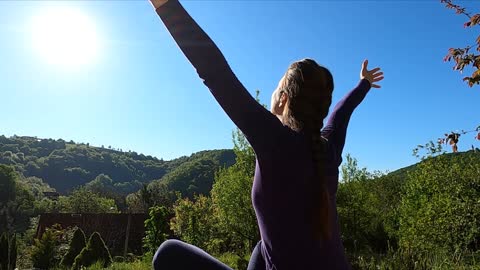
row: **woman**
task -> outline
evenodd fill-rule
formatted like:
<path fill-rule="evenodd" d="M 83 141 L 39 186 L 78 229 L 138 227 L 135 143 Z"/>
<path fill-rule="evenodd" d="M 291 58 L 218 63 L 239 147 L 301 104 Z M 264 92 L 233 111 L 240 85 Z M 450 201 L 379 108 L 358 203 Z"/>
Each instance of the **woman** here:
<path fill-rule="evenodd" d="M 336 107 L 322 131 L 323 120 L 327 116 L 332 97 L 333 79 L 329 71 L 312 60 L 306 59 L 293 63 L 288 69 L 272 95 L 271 113 L 254 99 L 234 75 L 219 49 L 188 14 L 177 0 L 150 0 L 161 19 L 185 55 L 196 69 L 199 76 L 228 115 L 244 134 L 256 153 L 257 162 L 252 192 L 252 200 L 260 230 L 261 240 L 255 249 L 248 269 L 346 269 L 350 267 L 346 259 L 340 237 L 335 198 L 338 182 L 338 167 L 342 161 L 341 155 L 344 145 L 348 123 L 353 110 L 363 99 L 371 87 L 380 88 L 376 83 L 384 78 L 378 68 L 367 71 L 367 61 L 363 62 L 358 86 L 345 97 Z M 154 269 L 229 269 L 228 267 L 198 248 L 177 240 L 169 240 L 160 246 L 154 258 Z"/>

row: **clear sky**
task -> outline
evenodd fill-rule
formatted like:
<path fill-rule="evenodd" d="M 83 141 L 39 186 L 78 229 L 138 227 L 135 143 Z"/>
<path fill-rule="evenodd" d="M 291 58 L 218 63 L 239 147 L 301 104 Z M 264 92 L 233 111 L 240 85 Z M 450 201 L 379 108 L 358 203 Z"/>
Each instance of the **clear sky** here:
<path fill-rule="evenodd" d="M 234 126 L 217 104 L 176 45 L 147 1 L 0 1 L 0 94 L 0 133 L 9 136 L 16 134 L 69 140 L 135 151 L 166 159 L 170 159 L 208 149 L 232 148 L 231 134 Z M 435 139 L 452 130 L 475 129 L 480 123 L 479 115 L 480 87 L 471 89 L 461 81 L 462 75 L 451 70 L 453 64 L 442 62 L 448 48 L 473 44 L 479 29 L 463 29 L 465 18 L 457 15 L 435 0 L 415 1 L 217 1 L 183 1 L 184 6 L 220 47 L 236 74 L 252 94 L 259 88 L 262 103 L 270 104 L 270 94 L 291 62 L 308 56 L 332 70 L 335 80 L 334 103 L 358 83 L 361 60 L 368 58 L 372 67 L 377 65 L 383 68 L 385 75 L 381 90 L 373 89 L 352 117 L 344 153 L 350 153 L 359 160 L 359 164 L 371 170 L 394 170 L 417 162 L 411 152 L 415 146 Z M 61 47 L 63 39 L 76 38 L 66 34 L 49 37 L 57 41 L 48 43 L 49 29 L 54 27 L 43 24 L 34 18 L 51 18 L 51 10 L 58 7 L 83 16 L 79 20 L 88 24 L 94 35 L 79 34 L 84 41 Z M 480 141 L 473 141 L 474 133 L 462 136 L 459 149 L 464 152 L 474 144 L 480 148 Z M 75 31 L 78 25 L 68 25 L 76 15 L 59 17 L 54 23 Z M 95 54 L 84 53 L 94 46 Z M 466 7 L 476 7 L 471 0 Z"/>

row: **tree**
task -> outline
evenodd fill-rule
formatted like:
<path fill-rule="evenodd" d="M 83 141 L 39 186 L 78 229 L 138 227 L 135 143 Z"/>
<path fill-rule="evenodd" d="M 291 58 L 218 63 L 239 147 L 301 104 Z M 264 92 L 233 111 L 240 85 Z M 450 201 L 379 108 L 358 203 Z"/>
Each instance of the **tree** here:
<path fill-rule="evenodd" d="M 383 202 L 379 201 L 379 195 L 383 192 L 378 189 L 378 185 L 374 180 L 379 176 L 368 172 L 366 168 L 359 168 L 357 160 L 349 155 L 347 155 L 345 164 L 341 167 L 343 181 L 339 185 L 337 196 L 337 208 L 341 230 L 341 235 L 347 252 L 351 254 L 355 254 L 359 251 L 374 249 L 378 251 L 385 251 L 387 244 L 386 234 L 384 230 L 382 216 L 380 211 L 380 206 Z"/>
<path fill-rule="evenodd" d="M 13 223 L 12 210 L 14 207 L 16 196 L 17 187 L 16 182 L 17 175 L 12 167 L 4 165 L 0 165 L 0 233 L 13 230 Z"/>
<path fill-rule="evenodd" d="M 3 270 L 13 270 L 16 268 L 17 250 L 16 240 L 16 236 L 15 234 L 11 235 L 7 233 L 3 233 L 0 237 L 0 269 Z"/>
<path fill-rule="evenodd" d="M 10 237 L 9 246 L 9 265 L 10 269 L 8 270 L 12 270 L 16 269 L 17 251 L 17 243 L 16 234 L 14 234 Z"/>
<path fill-rule="evenodd" d="M 55 259 L 56 247 L 58 243 L 59 233 L 56 229 L 52 228 L 47 228 L 40 239 L 35 239 L 34 244 L 31 255 L 31 259 L 34 267 L 36 268 L 47 269 L 54 267 L 57 263 Z"/>
<path fill-rule="evenodd" d="M 66 212 L 75 213 L 114 213 L 118 212 L 117 208 L 113 199 L 108 199 L 100 196 L 93 192 L 89 191 L 83 187 L 81 187 L 72 192 L 71 196 L 65 197 L 61 197 L 59 202 L 62 206 L 62 210 Z"/>
<path fill-rule="evenodd" d="M 84 232 L 79 228 L 77 228 L 74 233 L 73 237 L 69 243 L 69 247 L 67 252 L 62 259 L 60 264 L 65 267 L 71 268 L 73 264 L 75 259 L 80 253 L 86 245 L 86 238 Z"/>
<path fill-rule="evenodd" d="M 16 191 L 15 193 L 16 185 L 16 180 L 17 176 L 15 172 L 13 167 L 0 164 L 0 207 L 5 207 L 9 201 L 11 201 L 15 200 L 15 199 Z"/>
<path fill-rule="evenodd" d="M 431 251 L 443 249 L 448 252 L 463 251 L 477 251 L 480 247 L 480 233 L 479 229 L 480 211 L 480 180 L 479 176 L 480 166 L 480 156 L 471 154 L 466 156 L 450 155 L 444 155 L 428 159 L 420 163 L 414 171 L 409 174 L 405 187 L 405 193 L 402 199 L 399 211 L 400 215 L 400 223 L 399 234 L 401 247 L 421 251 Z"/>
<path fill-rule="evenodd" d="M 106 197 L 110 197 L 115 193 L 113 185 L 113 180 L 107 175 L 102 173 L 98 175 L 95 179 L 85 185 L 85 188 L 90 191 L 96 193 L 101 196 Z"/>
<path fill-rule="evenodd" d="M 215 213 L 219 221 L 220 230 L 228 237 L 233 247 L 240 255 L 249 254 L 260 238 L 255 212 L 253 208 L 251 194 L 255 170 L 256 157 L 253 149 L 242 132 L 238 128 L 232 132 L 233 149 L 236 156 L 235 163 L 233 166 L 221 169 L 217 172 L 211 193 Z M 256 90 L 256 99 L 259 103 L 259 96 L 260 92 Z"/>
<path fill-rule="evenodd" d="M 14 270 L 17 264 L 17 236 L 14 234 L 10 235 L 7 233 L 3 233 L 0 238 L 0 269 L 3 270 Z"/>
<path fill-rule="evenodd" d="M 2 233 L 0 236 L 0 269 L 4 270 L 3 269 L 8 265 L 8 259 L 9 253 L 7 233 Z"/>
<path fill-rule="evenodd" d="M 28 186 L 18 180 L 18 176 L 13 167 L 2 165 L 0 165 L 0 233 L 7 231 L 12 232 L 17 229 L 25 229 L 28 224 L 28 220 L 34 209 L 34 197 Z"/>
<path fill-rule="evenodd" d="M 170 213 L 166 207 L 162 206 L 155 206 L 150 208 L 149 213 L 149 218 L 145 220 L 145 236 L 143 240 L 143 244 L 145 249 L 150 252 L 155 252 L 158 247 L 166 240 L 169 235 L 169 225 Z"/>
<path fill-rule="evenodd" d="M 480 54 L 478 54 L 480 51 L 480 36 L 476 39 L 474 44 L 463 48 L 450 48 L 448 54 L 445 56 L 444 61 L 454 61 L 455 63 L 453 69 L 461 72 L 467 67 L 471 66 L 474 70 L 472 74 L 463 78 L 463 80 L 467 82 L 470 87 L 476 84 L 480 84 Z M 456 11 L 456 14 L 464 15 L 469 19 L 464 25 L 465 28 L 472 28 L 480 23 L 480 14 L 474 14 L 467 12 L 466 8 L 462 7 L 459 5 L 454 4 L 452 0 L 441 0 L 441 3 L 444 3 L 448 9 L 452 9 Z M 477 53 L 472 53 L 473 48 Z"/>
<path fill-rule="evenodd" d="M 443 148 L 442 143 L 439 139 L 436 144 L 432 141 L 430 141 L 424 145 L 417 145 L 417 147 L 413 149 L 413 156 L 422 160 L 436 156 L 446 153 Z"/>
<path fill-rule="evenodd" d="M 231 239 L 235 239 L 235 248 L 241 252 L 249 253 L 260 238 L 255 213 L 252 205 L 251 196 L 255 166 L 255 153 L 242 133 L 238 129 L 233 132 L 234 151 L 236 155 L 236 161 L 234 165 L 230 167 L 222 169 L 217 173 L 211 193 L 213 203 L 224 231 L 228 233 Z"/>
<path fill-rule="evenodd" d="M 218 219 L 214 211 L 211 198 L 203 195 L 198 195 L 192 201 L 188 198 L 180 199 L 175 203 L 174 210 L 175 215 L 172 219 L 170 223 L 171 228 L 174 233 L 183 240 L 191 244 L 199 247 L 211 253 L 220 253 L 219 247 L 225 239 L 221 239 L 223 235 L 219 232 L 217 224 L 219 223 Z"/>
<path fill-rule="evenodd" d="M 72 269 L 81 269 L 81 267 L 88 267 L 98 262 L 101 262 L 104 268 L 108 267 L 113 261 L 110 253 L 99 233 L 97 231 L 91 235 L 87 244 L 85 248 L 83 248 L 79 255 L 75 258 L 74 263 Z"/>

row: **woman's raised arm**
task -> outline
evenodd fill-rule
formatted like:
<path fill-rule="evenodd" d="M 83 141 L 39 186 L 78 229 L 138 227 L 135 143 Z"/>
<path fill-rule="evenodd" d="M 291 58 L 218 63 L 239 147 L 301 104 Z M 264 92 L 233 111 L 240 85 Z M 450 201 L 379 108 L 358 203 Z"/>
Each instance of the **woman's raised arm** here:
<path fill-rule="evenodd" d="M 334 147 L 336 155 L 337 165 L 338 167 L 342 161 L 342 153 L 345 143 L 348 124 L 351 116 L 354 110 L 363 100 L 371 87 L 380 88 L 380 86 L 374 83 L 383 80 L 383 74 L 378 67 L 370 71 L 367 70 L 368 60 L 365 60 L 362 65 L 360 76 L 361 82 L 340 101 L 337 104 L 332 112 L 326 125 L 322 131 L 322 135 L 329 140 L 329 141 Z"/>
<path fill-rule="evenodd" d="M 204 82 L 223 109 L 232 120 L 244 134 L 256 152 L 261 148 L 268 147 L 273 144 L 276 138 L 278 138 L 283 127 L 280 121 L 271 113 L 255 100 L 238 79 L 232 71 L 226 60 L 218 48 L 208 35 L 204 32 L 180 4 L 178 0 L 151 0 L 158 14 L 180 48 L 196 70 L 199 76 Z"/>

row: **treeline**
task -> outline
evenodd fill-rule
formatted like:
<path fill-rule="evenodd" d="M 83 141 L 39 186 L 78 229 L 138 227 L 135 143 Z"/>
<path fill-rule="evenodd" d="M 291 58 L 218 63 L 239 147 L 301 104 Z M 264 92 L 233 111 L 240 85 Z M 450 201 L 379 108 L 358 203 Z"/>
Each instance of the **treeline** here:
<path fill-rule="evenodd" d="M 116 192 L 125 196 L 130 193 L 138 191 L 142 185 L 147 184 L 155 180 L 160 183 L 165 175 L 167 184 L 174 189 L 190 195 L 208 193 L 213 181 L 213 176 L 210 169 L 233 165 L 234 155 L 231 150 L 204 151 L 194 154 L 189 157 L 183 157 L 168 161 L 130 151 L 126 152 L 100 147 L 93 147 L 88 144 L 77 144 L 72 141 L 68 142 L 61 139 L 57 140 L 49 139 L 39 139 L 35 137 L 25 137 L 13 136 L 9 138 L 0 135 L 0 164 L 13 166 L 17 172 L 26 177 L 36 177 L 41 179 L 59 192 L 64 194 L 70 192 L 74 189 L 95 180 L 98 176 L 103 175 L 111 179 L 111 185 Z M 190 182 L 192 175 L 198 178 L 196 182 Z"/>

